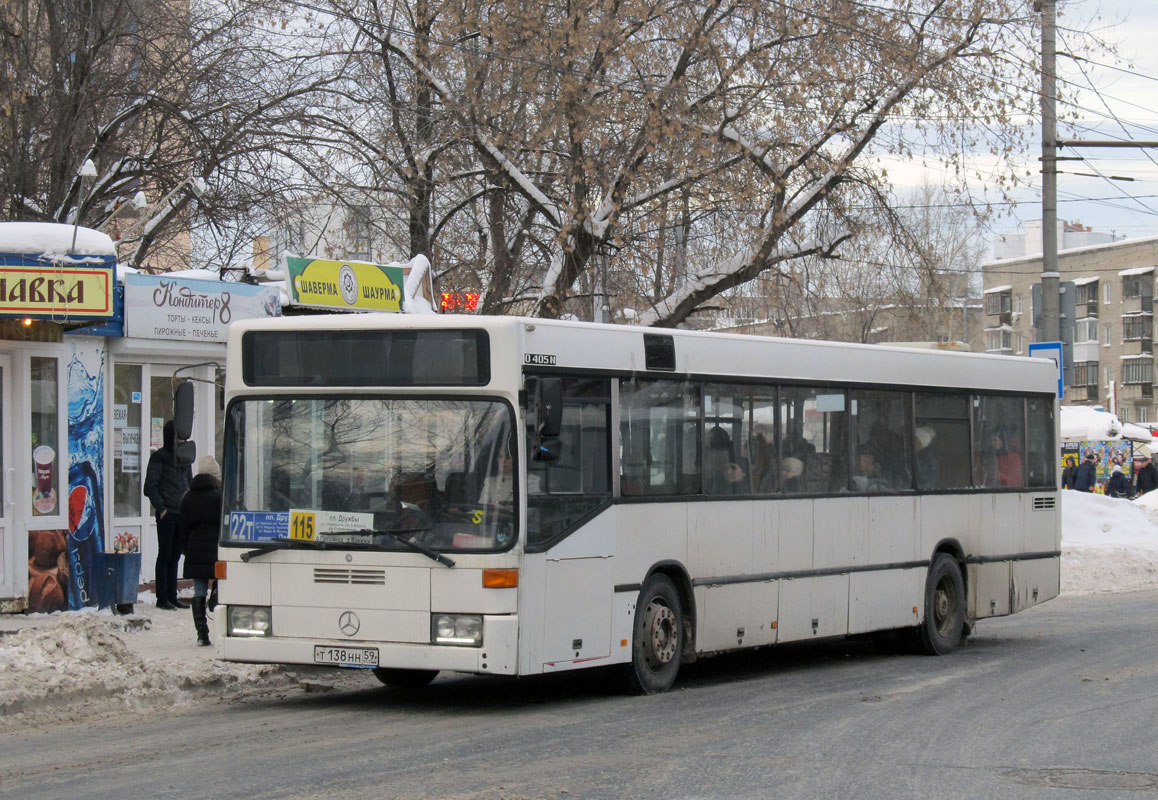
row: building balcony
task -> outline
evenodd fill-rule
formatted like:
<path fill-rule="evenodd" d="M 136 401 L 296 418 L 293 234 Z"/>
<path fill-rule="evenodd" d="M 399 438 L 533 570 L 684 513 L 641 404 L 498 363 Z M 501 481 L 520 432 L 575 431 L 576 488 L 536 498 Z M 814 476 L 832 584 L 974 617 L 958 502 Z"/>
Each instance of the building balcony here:
<path fill-rule="evenodd" d="M 1121 400 L 1150 400 L 1154 397 L 1153 385 L 1149 383 L 1142 383 L 1140 384 L 1122 384 L 1119 389 L 1119 396 Z"/>
<path fill-rule="evenodd" d="M 1098 361 L 1101 350 L 1098 342 L 1095 341 L 1091 342 L 1077 342 L 1073 343 L 1072 356 L 1074 363 L 1090 362 L 1094 362 Z"/>
<path fill-rule="evenodd" d="M 1066 391 L 1067 397 L 1076 401 L 1091 402 L 1097 402 L 1099 398 L 1099 387 L 1096 385 L 1086 385 L 1084 386 L 1075 386 L 1067 387 Z"/>
<path fill-rule="evenodd" d="M 1153 313 L 1153 296 L 1149 295 L 1123 298 L 1121 305 L 1121 313 L 1124 315 L 1144 313 Z"/>
<path fill-rule="evenodd" d="M 1152 339 L 1141 339 L 1123 341 L 1121 354 L 1125 356 L 1153 355 L 1153 346 Z"/>

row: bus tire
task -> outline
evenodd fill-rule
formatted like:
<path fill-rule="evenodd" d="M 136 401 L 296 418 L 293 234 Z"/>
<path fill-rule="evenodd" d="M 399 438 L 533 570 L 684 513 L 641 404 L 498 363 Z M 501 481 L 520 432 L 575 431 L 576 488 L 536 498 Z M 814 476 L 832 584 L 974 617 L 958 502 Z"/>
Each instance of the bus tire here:
<path fill-rule="evenodd" d="M 438 674 L 438 670 L 403 669 L 397 668 L 374 668 L 373 673 L 380 682 L 388 687 L 399 688 L 419 688 L 430 684 Z"/>
<path fill-rule="evenodd" d="M 944 655 L 953 651 L 962 639 L 965 623 L 965 594 L 963 577 L 957 560 L 949 554 L 941 553 L 934 558 L 927 577 L 925 592 L 925 619 L 916 629 L 915 643 L 919 652 L 929 655 Z"/>
<path fill-rule="evenodd" d="M 679 670 L 684 639 L 682 602 L 675 586 L 667 575 L 657 574 L 649 578 L 642 588 L 636 609 L 633 629 L 632 660 L 627 666 L 627 682 L 630 690 L 641 695 L 665 692 L 671 688 Z"/>

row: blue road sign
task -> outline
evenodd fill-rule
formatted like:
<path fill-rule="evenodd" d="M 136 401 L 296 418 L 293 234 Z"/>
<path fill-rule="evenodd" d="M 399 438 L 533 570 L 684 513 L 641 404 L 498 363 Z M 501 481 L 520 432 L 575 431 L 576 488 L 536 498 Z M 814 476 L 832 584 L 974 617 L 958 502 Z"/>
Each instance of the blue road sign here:
<path fill-rule="evenodd" d="M 1062 342 L 1042 342 L 1029 344 L 1027 353 L 1030 357 L 1050 359 L 1054 361 L 1058 372 L 1057 396 L 1064 399 L 1064 380 L 1063 347 Z"/>

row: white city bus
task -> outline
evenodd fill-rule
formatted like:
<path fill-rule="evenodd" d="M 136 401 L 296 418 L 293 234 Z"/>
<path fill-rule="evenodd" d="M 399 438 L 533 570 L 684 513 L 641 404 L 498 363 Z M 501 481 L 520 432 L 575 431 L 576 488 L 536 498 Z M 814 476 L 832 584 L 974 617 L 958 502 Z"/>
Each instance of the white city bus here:
<path fill-rule="evenodd" d="M 980 618 L 1011 614 L 1059 594 L 1060 512 L 1055 462 L 1057 434 L 1056 365 L 1042 360 L 506 317 L 366 315 L 301 317 L 240 322 L 230 329 L 225 443 L 218 641 L 224 660 L 368 667 L 387 685 L 425 685 L 441 670 L 518 676 L 616 664 L 636 691 L 666 691 L 681 665 L 707 653 L 829 637 L 886 633 L 930 654 L 949 653 Z"/>

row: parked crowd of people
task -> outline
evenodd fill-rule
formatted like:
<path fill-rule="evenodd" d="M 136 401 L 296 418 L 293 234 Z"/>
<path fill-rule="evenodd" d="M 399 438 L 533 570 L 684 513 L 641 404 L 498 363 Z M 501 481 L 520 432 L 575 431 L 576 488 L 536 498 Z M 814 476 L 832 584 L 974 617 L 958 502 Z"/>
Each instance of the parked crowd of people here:
<path fill-rule="evenodd" d="M 1111 473 L 1103 488 L 1106 496 L 1129 499 L 1134 498 L 1158 488 L 1158 468 L 1153 464 L 1149 448 L 1144 445 L 1134 450 L 1132 478 L 1126 473 L 1121 463 L 1113 463 Z M 1088 492 L 1099 492 L 1098 477 L 1097 452 L 1092 448 L 1086 448 L 1080 465 L 1073 456 L 1067 457 L 1062 474 L 1062 484 L 1064 489 Z"/>
<path fill-rule="evenodd" d="M 163 426 L 163 445 L 150 455 L 143 490 L 152 506 L 157 526 L 158 547 L 155 567 L 157 608 L 167 610 L 191 609 L 198 645 L 209 646 L 208 612 L 213 610 L 216 591 L 210 592 L 210 582 L 214 580 L 221 512 L 220 468 L 214 456 L 205 455 L 197 459 L 195 476 L 189 464 L 181 464 L 177 448 L 184 442 L 176 437 L 174 421 L 170 420 Z M 193 580 L 194 594 L 191 605 L 179 600 L 177 589 L 178 567 L 182 554 L 185 558 L 182 577 Z"/>

